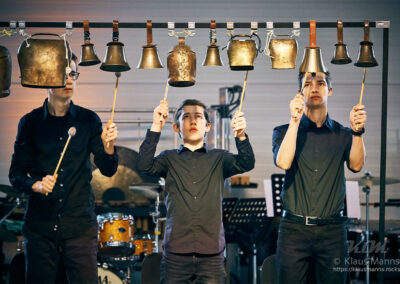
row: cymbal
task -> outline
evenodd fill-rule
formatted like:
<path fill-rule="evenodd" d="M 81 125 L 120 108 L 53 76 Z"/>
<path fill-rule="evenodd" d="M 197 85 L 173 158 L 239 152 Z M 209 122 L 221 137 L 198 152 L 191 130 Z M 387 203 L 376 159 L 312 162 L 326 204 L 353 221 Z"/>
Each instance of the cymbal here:
<path fill-rule="evenodd" d="M 375 177 L 368 174 L 367 174 L 360 178 L 350 178 L 346 180 L 351 181 L 358 181 L 358 184 L 361 186 L 367 186 L 380 185 L 380 179 L 379 177 Z M 400 180 L 395 178 L 387 177 L 386 176 L 385 183 L 388 184 L 393 184 L 400 183 Z"/>
<path fill-rule="evenodd" d="M 116 146 L 117 153 L 119 161 L 117 171 L 112 177 L 107 177 L 101 174 L 100 170 L 95 165 L 92 157 L 92 165 L 94 169 L 92 173 L 93 177 L 91 183 L 95 196 L 97 202 L 101 200 L 103 203 L 108 204 L 111 202 L 116 201 L 120 202 L 124 201 L 131 205 L 142 206 L 150 205 L 149 197 L 141 192 L 135 192 L 129 189 L 130 185 L 135 184 L 158 184 L 159 179 L 139 173 L 136 169 L 136 164 L 138 153 L 131 149 L 120 146 Z"/>
<path fill-rule="evenodd" d="M 0 184 L 0 192 L 2 192 L 8 195 L 8 196 L 15 197 L 21 197 L 22 194 L 17 192 L 14 188 L 8 185 L 4 185 Z"/>
<path fill-rule="evenodd" d="M 160 185 L 158 184 L 148 183 L 144 183 L 142 184 L 133 184 L 129 186 L 129 189 L 133 192 L 144 196 L 150 199 L 155 199 L 157 198 L 157 194 L 161 192 L 162 189 Z"/>

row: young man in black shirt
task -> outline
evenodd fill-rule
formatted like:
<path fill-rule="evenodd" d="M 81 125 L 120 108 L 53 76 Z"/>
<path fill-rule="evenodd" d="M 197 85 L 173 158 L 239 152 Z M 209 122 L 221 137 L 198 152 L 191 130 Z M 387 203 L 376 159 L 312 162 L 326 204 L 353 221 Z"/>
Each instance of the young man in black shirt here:
<path fill-rule="evenodd" d="M 354 106 L 350 113 L 351 128 L 347 128 L 330 118 L 327 111 L 327 101 L 332 92 L 329 72 L 324 73 L 320 72 L 310 74 L 304 79 L 304 73 L 299 74 L 299 88 L 306 79 L 303 96 L 299 93 L 290 103 L 290 112 L 291 116 L 289 124 L 283 125 L 275 128 L 273 134 L 273 145 L 274 161 L 276 165 L 286 171 L 282 195 L 284 211 L 279 230 L 277 254 L 277 262 L 279 283 L 306 283 L 309 270 L 310 261 L 314 263 L 316 270 L 316 278 L 319 283 L 345 283 L 346 274 L 338 269 L 346 266 L 345 258 L 347 253 L 347 238 L 342 211 L 344 207 L 345 187 L 344 162 L 351 171 L 356 172 L 360 171 L 364 164 L 365 152 L 362 136 L 366 119 L 366 113 L 363 105 Z"/>
<path fill-rule="evenodd" d="M 246 121 L 242 112 L 237 112 L 232 120 L 232 128 L 236 133 L 236 144 L 238 151 L 237 155 L 218 149 L 208 149 L 204 141 L 205 136 L 211 127 L 205 105 L 197 100 L 185 100 L 177 110 L 174 118 L 175 122 L 173 127 L 180 135 L 184 143 L 177 149 L 165 151 L 154 157 L 161 130 L 164 126 L 168 115 L 168 101 L 161 101 L 160 105 L 154 110 L 152 128 L 148 131 L 140 149 L 138 163 L 138 168 L 148 174 L 165 178 L 165 201 L 167 209 L 166 229 L 163 246 L 163 256 L 161 268 L 161 283 L 187 283 L 187 281 L 196 279 L 200 283 L 224 283 L 225 276 L 223 251 L 225 247 L 224 230 L 222 220 L 222 195 L 225 178 L 253 169 L 255 161 L 254 154 L 245 131 L 246 127 Z"/>
<path fill-rule="evenodd" d="M 24 250 L 26 261 L 27 283 L 52 283 L 55 279 L 59 259 L 62 258 L 66 268 L 67 279 L 71 283 L 97 283 L 97 222 L 94 210 L 94 194 L 90 184 L 92 173 L 90 153 L 94 153 L 94 161 L 102 173 L 107 176 L 111 176 L 117 171 L 118 159 L 114 146 L 114 142 L 117 136 L 116 124 L 108 124 L 103 130 L 101 120 L 94 112 L 76 105 L 71 101 L 79 74 L 77 70 L 77 57 L 73 54 L 70 66 L 72 71 L 68 76 L 65 88 L 48 89 L 48 97 L 42 106 L 25 115 L 20 121 L 9 173 L 10 182 L 16 190 L 27 195 L 27 206 L 23 228 L 24 242 Z M 68 138 L 68 130 L 75 126 L 76 132 L 70 141 L 59 169 L 57 176 L 53 175 L 61 153 Z"/>

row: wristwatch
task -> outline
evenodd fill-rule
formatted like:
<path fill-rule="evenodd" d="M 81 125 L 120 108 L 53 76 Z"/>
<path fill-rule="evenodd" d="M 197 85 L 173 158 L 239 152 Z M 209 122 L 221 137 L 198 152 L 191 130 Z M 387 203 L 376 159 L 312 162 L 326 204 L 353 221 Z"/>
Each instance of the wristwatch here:
<path fill-rule="evenodd" d="M 360 129 L 362 130 L 357 131 L 357 132 L 352 130 L 351 128 L 351 131 L 352 135 L 356 136 L 360 136 L 365 132 L 365 128 Z"/>

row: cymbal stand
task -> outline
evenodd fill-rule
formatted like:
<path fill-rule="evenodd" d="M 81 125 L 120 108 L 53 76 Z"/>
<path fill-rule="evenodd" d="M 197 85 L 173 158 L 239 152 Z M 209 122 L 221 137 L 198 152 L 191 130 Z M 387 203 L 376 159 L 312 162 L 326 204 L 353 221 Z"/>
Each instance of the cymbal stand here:
<path fill-rule="evenodd" d="M 155 211 L 151 213 L 152 218 L 155 225 L 154 233 L 155 235 L 155 243 L 154 252 L 157 253 L 159 252 L 159 236 L 161 232 L 160 233 L 159 225 L 160 213 L 159 209 L 160 203 L 159 193 L 157 193 L 157 197 L 155 205 Z"/>
<path fill-rule="evenodd" d="M 11 208 L 9 212 L 2 217 L 0 221 L 0 227 L 3 223 L 11 214 L 21 203 L 20 198 L 17 197 L 14 202 L 15 202 L 15 205 Z"/>
<path fill-rule="evenodd" d="M 366 195 L 366 226 L 365 224 L 366 241 L 366 284 L 369 284 L 370 282 L 370 265 L 369 242 L 369 208 L 368 203 L 369 205 L 369 200 L 370 186 L 367 185 L 362 188 L 363 193 L 364 191 Z"/>

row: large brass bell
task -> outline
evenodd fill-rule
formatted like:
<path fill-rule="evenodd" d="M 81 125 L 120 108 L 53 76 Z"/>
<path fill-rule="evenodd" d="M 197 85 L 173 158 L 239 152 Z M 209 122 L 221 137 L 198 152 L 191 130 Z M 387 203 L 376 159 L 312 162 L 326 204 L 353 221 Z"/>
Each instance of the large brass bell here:
<path fill-rule="evenodd" d="M 257 34 L 253 33 L 252 35 L 236 35 L 232 36 L 228 44 L 228 49 L 227 54 L 228 52 L 229 63 L 231 70 L 235 71 L 246 70 L 254 70 L 254 61 L 258 53 L 258 48 L 255 42 L 251 37 L 255 36 L 259 39 L 259 46 L 261 45 L 261 41 Z"/>
<path fill-rule="evenodd" d="M 221 60 L 219 51 L 219 47 L 216 43 L 216 23 L 213 19 L 210 23 L 210 45 L 208 46 L 206 56 L 204 60 L 202 65 L 205 66 L 223 66 L 222 60 Z"/>
<path fill-rule="evenodd" d="M 33 35 L 22 42 L 18 50 L 18 61 L 20 69 L 22 86 L 34 88 L 65 88 L 67 75 L 70 71 L 69 65 L 71 58 L 71 51 L 68 42 L 56 34 L 39 33 Z M 58 39 L 48 39 L 34 38 L 37 36 L 54 36 Z"/>
<path fill-rule="evenodd" d="M 305 47 L 303 60 L 301 65 L 299 68 L 299 72 L 303 73 L 308 72 L 312 73 L 321 72 L 326 72 L 327 70 L 323 62 L 321 50 L 320 48 L 316 46 L 316 22 L 312 19 L 310 22 L 310 45 L 307 47 Z"/>
<path fill-rule="evenodd" d="M 184 37 L 179 37 L 178 43 L 169 53 L 167 59 L 167 67 L 169 72 L 168 81 L 169 85 L 176 87 L 185 87 L 192 86 L 196 83 L 194 79 L 196 75 L 196 54 L 191 50 L 190 46 L 186 45 Z"/>
<path fill-rule="evenodd" d="M 137 67 L 139 69 L 145 69 L 162 68 L 164 67 L 161 62 L 158 54 L 156 45 L 152 43 L 152 21 L 148 20 L 146 24 L 147 34 L 147 45 L 143 46 L 142 48 L 142 52 L 141 57 L 139 63 Z"/>
<path fill-rule="evenodd" d="M 81 58 L 79 64 L 81 66 L 90 66 L 95 65 L 101 62 L 96 54 L 94 46 L 90 41 L 90 36 L 89 23 L 88 19 L 83 21 L 84 31 L 84 43 L 81 47 Z"/>
<path fill-rule="evenodd" d="M 12 69 L 12 63 L 11 56 L 9 51 L 6 47 L 2 46 L 0 46 L 0 98 L 3 98 L 9 96 L 10 92 L 11 79 Z"/>
<path fill-rule="evenodd" d="M 100 67 L 101 70 L 112 72 L 122 72 L 130 70 L 130 67 L 126 60 L 124 49 L 124 44 L 119 41 L 119 36 L 118 21 L 114 20 L 113 23 L 113 41 L 107 44 L 108 47 L 102 64 Z"/>
<path fill-rule="evenodd" d="M 343 43 L 343 21 L 338 19 L 337 24 L 337 35 L 338 41 L 335 45 L 335 52 L 333 57 L 331 61 L 332 64 L 347 64 L 352 62 L 352 61 L 348 54 L 346 44 Z"/>
<path fill-rule="evenodd" d="M 271 58 L 272 68 L 275 69 L 291 69 L 295 68 L 295 66 L 297 55 L 298 46 L 297 41 L 293 38 L 273 38 L 269 43 L 268 50 L 269 48 L 269 53 Z M 289 35 L 278 35 L 275 37 L 286 37 Z"/>
<path fill-rule="evenodd" d="M 373 44 L 370 40 L 369 31 L 369 21 L 365 19 L 364 24 L 364 41 L 360 42 L 361 47 L 360 48 L 357 61 L 354 65 L 358 67 L 374 67 L 378 65 L 378 64 L 374 56 L 374 52 L 372 48 Z"/>

